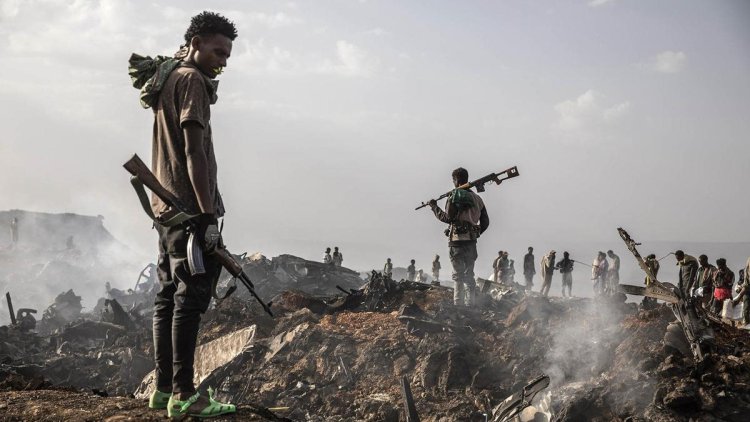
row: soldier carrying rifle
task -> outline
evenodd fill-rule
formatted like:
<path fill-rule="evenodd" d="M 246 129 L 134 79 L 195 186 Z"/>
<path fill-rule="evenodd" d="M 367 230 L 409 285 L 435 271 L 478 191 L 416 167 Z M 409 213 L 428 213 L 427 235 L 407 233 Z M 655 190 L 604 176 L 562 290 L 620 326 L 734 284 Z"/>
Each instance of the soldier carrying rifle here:
<path fill-rule="evenodd" d="M 489 227 L 489 217 L 481 197 L 469 189 L 454 189 L 448 197 L 445 212 L 438 206 L 436 200 L 430 200 L 428 204 L 439 221 L 449 224 L 447 232 L 449 239 L 449 255 L 454 270 L 452 278 L 455 284 L 454 293 L 454 304 L 458 306 L 470 306 L 474 304 L 474 300 L 476 284 L 474 277 L 474 265 L 477 258 L 476 244 L 478 237 Z M 452 172 L 453 183 L 456 188 L 468 182 L 468 171 L 463 168 L 458 168 Z"/>
<path fill-rule="evenodd" d="M 234 24 L 222 16 L 211 12 L 203 12 L 191 18 L 191 23 L 184 36 L 185 44 L 174 58 L 132 56 L 130 73 L 137 88 L 141 88 L 141 105 L 153 108 L 154 117 L 152 169 L 157 179 L 181 204 L 191 219 L 174 225 L 156 225 L 159 235 L 159 279 L 161 286 L 155 300 L 153 324 L 156 388 L 149 401 L 149 408 L 166 409 L 170 418 L 188 416 L 207 417 L 236 412 L 235 406 L 218 402 L 197 392 L 194 385 L 194 357 L 201 314 L 207 310 L 212 296 L 212 287 L 219 276 L 222 266 L 214 251 L 222 244 L 217 219 L 224 215 L 224 207 L 217 183 L 217 166 L 212 139 L 210 106 L 216 102 L 217 77 L 227 65 L 237 33 Z M 193 258 L 188 252 L 191 234 L 203 251 L 201 271 L 194 271 L 188 261 Z M 157 220 L 171 207 L 155 194 L 150 204 L 153 213 Z"/>

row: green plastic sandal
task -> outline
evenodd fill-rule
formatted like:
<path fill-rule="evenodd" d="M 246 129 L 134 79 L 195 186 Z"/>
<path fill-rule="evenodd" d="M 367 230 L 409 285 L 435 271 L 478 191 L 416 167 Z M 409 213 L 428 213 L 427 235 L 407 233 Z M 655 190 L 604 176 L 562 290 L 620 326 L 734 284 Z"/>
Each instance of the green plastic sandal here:
<path fill-rule="evenodd" d="M 170 393 L 166 393 L 156 390 L 155 390 L 150 397 L 149 401 L 149 405 L 148 405 L 150 409 L 166 409 L 172 394 Z"/>
<path fill-rule="evenodd" d="M 195 409 L 190 409 L 192 405 L 196 403 L 200 397 L 200 393 L 196 393 L 185 401 L 176 400 L 175 395 L 171 397 L 167 408 L 169 418 L 180 418 L 186 416 L 190 416 L 200 418 L 209 418 L 236 412 L 236 406 L 233 404 L 227 404 L 216 401 L 213 397 L 214 389 L 208 388 L 209 398 L 209 405 L 198 411 Z"/>

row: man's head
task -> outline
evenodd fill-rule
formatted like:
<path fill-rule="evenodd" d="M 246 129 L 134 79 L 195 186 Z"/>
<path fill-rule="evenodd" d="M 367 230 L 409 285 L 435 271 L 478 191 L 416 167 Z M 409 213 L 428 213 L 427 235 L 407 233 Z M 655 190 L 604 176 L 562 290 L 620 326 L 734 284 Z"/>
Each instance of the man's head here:
<path fill-rule="evenodd" d="M 645 258 L 648 260 L 655 260 L 656 258 L 655 254 L 650 254 Z"/>
<path fill-rule="evenodd" d="M 680 261 L 684 259 L 685 255 L 685 253 L 681 250 L 676 250 L 674 254 L 677 260 Z"/>
<path fill-rule="evenodd" d="M 569 258 L 569 253 L 566 251 L 564 251 L 563 254 L 565 259 Z"/>
<path fill-rule="evenodd" d="M 615 257 L 614 256 L 614 252 L 612 250 L 608 250 L 607 253 L 607 255 L 611 258 Z"/>
<path fill-rule="evenodd" d="M 548 254 L 550 256 L 554 256 L 556 255 L 556 251 L 554 250 L 550 250 Z"/>
<path fill-rule="evenodd" d="M 455 188 L 468 182 L 468 172 L 466 169 L 459 167 L 452 172 L 452 177 Z"/>
<path fill-rule="evenodd" d="M 603 259 L 607 256 L 606 255 L 604 252 L 600 251 L 598 253 L 598 257 L 599 259 Z"/>
<path fill-rule="evenodd" d="M 435 260 L 439 260 L 440 256 L 439 258 L 439 255 L 435 255 Z"/>
<path fill-rule="evenodd" d="M 533 247 L 528 247 L 528 251 L 529 253 L 533 252 Z"/>
<path fill-rule="evenodd" d="M 498 256 L 502 256 L 503 255 L 503 251 L 501 250 L 499 251 L 498 252 Z"/>
<path fill-rule="evenodd" d="M 717 267 L 722 269 L 726 268 L 726 259 L 724 258 L 720 258 L 716 260 L 716 263 Z"/>
<path fill-rule="evenodd" d="M 413 264 L 415 264 L 415 260 L 413 259 L 411 259 L 410 263 Z"/>
<path fill-rule="evenodd" d="M 337 252 L 339 251 L 339 248 L 338 247 L 334 247 L 334 251 Z"/>
<path fill-rule="evenodd" d="M 326 253 L 330 253 L 331 252 L 331 248 L 329 247 L 327 247 L 325 251 Z"/>
<path fill-rule="evenodd" d="M 234 23 L 217 13 L 205 11 L 191 18 L 191 23 L 184 36 L 185 42 L 189 49 L 186 61 L 192 63 L 204 74 L 212 79 L 222 72 L 231 54 L 233 40 L 238 36 Z"/>
<path fill-rule="evenodd" d="M 708 259 L 707 255 L 703 254 L 701 255 L 700 255 L 698 260 L 700 265 L 705 267 L 709 265 Z"/>
<path fill-rule="evenodd" d="M 390 263 L 391 262 L 391 258 L 387 258 L 387 262 Z"/>

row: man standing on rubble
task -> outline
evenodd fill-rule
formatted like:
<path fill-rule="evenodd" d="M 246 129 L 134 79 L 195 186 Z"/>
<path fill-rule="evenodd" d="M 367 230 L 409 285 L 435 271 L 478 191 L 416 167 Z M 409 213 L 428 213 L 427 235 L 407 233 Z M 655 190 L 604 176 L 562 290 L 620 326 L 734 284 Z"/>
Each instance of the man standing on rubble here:
<path fill-rule="evenodd" d="M 608 286 L 608 290 L 610 295 L 614 295 L 617 291 L 619 283 L 620 257 L 611 250 L 607 250 L 607 256 L 611 259 L 612 264 L 611 264 L 607 273 Z"/>
<path fill-rule="evenodd" d="M 415 261 L 413 258 L 410 262 L 410 264 L 407 268 L 407 280 L 410 281 L 415 281 L 416 278 L 416 274 Z"/>
<path fill-rule="evenodd" d="M 645 263 L 651 272 L 655 279 L 658 275 L 660 267 L 659 261 L 656 258 L 655 254 L 650 254 L 645 258 Z M 642 306 L 647 309 L 651 308 L 657 304 L 657 299 L 645 296 L 642 301 Z M 652 285 L 653 280 L 648 276 L 646 276 L 644 282 L 648 286 Z"/>
<path fill-rule="evenodd" d="M 562 297 L 572 297 L 572 277 L 573 265 L 575 261 L 569 258 L 569 253 L 566 251 L 564 251 L 562 260 L 558 262 L 555 266 L 556 269 L 559 269 L 562 275 Z M 567 296 L 566 293 L 566 287 L 567 289 Z"/>
<path fill-rule="evenodd" d="M 714 314 L 721 315 L 722 308 L 725 300 L 732 299 L 731 289 L 734 283 L 734 274 L 727 266 L 726 259 L 722 258 L 716 259 L 716 268 L 713 273 L 713 279 L 714 293 L 712 306 L 711 308 Z"/>
<path fill-rule="evenodd" d="M 18 221 L 17 217 L 13 217 L 10 221 L 11 246 L 11 249 L 14 249 L 18 241 Z"/>
<path fill-rule="evenodd" d="M 542 258 L 540 269 L 541 269 L 541 275 L 543 279 L 543 283 L 540 292 L 542 296 L 547 297 L 551 286 L 552 276 L 554 271 L 555 265 L 555 259 L 556 251 L 552 250 Z"/>
<path fill-rule="evenodd" d="M 455 284 L 454 291 L 454 305 L 459 306 L 470 306 L 474 304 L 476 285 L 474 277 L 474 267 L 477 256 L 476 244 L 479 237 L 489 227 L 489 218 L 484 203 L 480 196 L 469 189 L 454 189 L 448 197 L 444 211 L 437 205 L 437 201 L 432 200 L 428 203 L 434 214 L 439 221 L 449 224 L 449 228 L 447 232 L 449 239 L 449 255 L 454 270 L 452 277 Z M 469 175 L 467 170 L 463 168 L 457 168 L 452 173 L 452 180 L 455 188 L 468 182 Z"/>
<path fill-rule="evenodd" d="M 330 247 L 327 247 L 324 254 L 323 263 L 326 264 L 332 265 L 334 264 L 333 259 L 331 255 L 331 251 Z"/>
<path fill-rule="evenodd" d="M 733 301 L 733 305 L 736 306 L 741 302 L 743 306 L 742 313 L 742 318 L 743 324 L 750 324 L 750 258 L 748 258 L 743 274 L 740 280 L 739 279 L 737 288 L 738 296 Z"/>
<path fill-rule="evenodd" d="M 216 102 L 216 78 L 227 64 L 237 32 L 234 24 L 222 16 L 211 12 L 203 12 L 191 18 L 191 23 L 184 36 L 186 53 L 168 74 L 153 105 L 154 115 L 152 167 L 159 182 L 178 198 L 191 214 L 198 214 L 191 229 L 205 252 L 214 249 L 219 241 L 217 218 L 224 216 L 224 206 L 217 185 L 217 169 L 212 136 L 210 106 Z M 160 251 L 158 267 L 161 287 L 155 298 L 153 327 L 155 362 L 155 390 L 149 401 L 149 408 L 167 409 L 169 417 L 199 416 L 206 417 L 235 412 L 235 406 L 218 402 L 197 392 L 194 385 L 194 357 L 201 315 L 207 310 L 211 299 L 211 286 L 221 271 L 221 265 L 212 253 L 203 254 L 205 274 L 192 275 L 188 267 L 187 244 L 190 233 L 188 225 L 180 224 L 169 227 L 158 226 Z M 155 195 L 152 201 L 153 212 L 158 216 L 167 211 L 167 206 Z"/>
<path fill-rule="evenodd" d="M 336 246 L 333 253 L 332 260 L 333 264 L 337 267 L 341 267 L 342 265 L 343 259 L 343 255 L 340 251 L 339 253 L 339 248 Z"/>
<path fill-rule="evenodd" d="M 501 278 L 500 276 L 503 258 L 504 257 L 503 252 L 501 249 L 499 252 L 498 250 L 498 256 L 493 262 L 493 277 L 495 282 L 499 283 L 501 282 Z"/>
<path fill-rule="evenodd" d="M 432 268 L 433 282 L 438 282 L 439 280 L 439 273 L 441 268 L 441 264 L 439 260 L 439 255 L 436 255 L 435 258 L 432 263 Z"/>
<path fill-rule="evenodd" d="M 693 256 L 687 255 L 681 250 L 677 250 L 674 254 L 677 260 L 677 265 L 680 267 L 678 281 L 680 290 L 684 297 L 687 297 L 691 293 L 694 282 L 695 283 L 698 267 L 698 261 Z"/>
<path fill-rule="evenodd" d="M 527 290 L 531 290 L 533 286 L 533 277 L 536 273 L 535 268 L 533 251 L 533 247 L 528 247 L 528 253 L 524 257 L 524 275 L 526 284 L 525 286 Z"/>
<path fill-rule="evenodd" d="M 391 280 L 392 276 L 393 265 L 391 261 L 391 258 L 387 258 L 387 260 L 384 266 L 383 273 L 384 277 L 385 277 Z"/>
<path fill-rule="evenodd" d="M 713 284 L 712 280 L 713 274 L 716 268 L 715 266 L 709 263 L 707 255 L 703 254 L 698 257 L 699 266 L 697 273 L 695 287 L 691 293 L 692 297 L 696 295 L 699 288 L 702 306 L 707 309 L 709 308 L 713 297 Z"/>
<path fill-rule="evenodd" d="M 594 282 L 594 291 L 595 295 L 603 295 L 605 292 L 605 286 L 607 273 L 609 268 L 609 264 L 606 259 L 606 255 L 603 251 L 599 251 L 597 257 L 594 261 L 592 265 L 592 279 Z"/>

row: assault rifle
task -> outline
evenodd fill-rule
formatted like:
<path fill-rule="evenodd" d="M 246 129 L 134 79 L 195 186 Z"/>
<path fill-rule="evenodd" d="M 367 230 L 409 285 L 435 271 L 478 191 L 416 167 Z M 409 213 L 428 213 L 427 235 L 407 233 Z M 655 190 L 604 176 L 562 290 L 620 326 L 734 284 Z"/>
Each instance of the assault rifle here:
<path fill-rule="evenodd" d="M 474 181 L 459 186 L 455 189 L 469 189 L 475 187 L 478 192 L 485 192 L 485 183 L 493 182 L 499 185 L 504 180 L 520 176 L 516 165 L 510 168 L 497 173 L 492 173 Z M 449 196 L 454 191 L 450 191 L 443 194 L 434 200 L 438 201 Z M 430 201 L 424 202 L 414 210 L 418 210 L 429 205 Z"/>
<path fill-rule="evenodd" d="M 173 194 L 163 187 L 156 177 L 139 157 L 135 154 L 122 166 L 132 175 L 131 182 L 138 195 L 144 210 L 155 223 L 164 226 L 171 226 L 184 223 L 193 226 L 192 219 L 197 216 L 187 213 L 186 208 Z M 223 267 L 233 276 L 241 281 L 252 295 L 269 315 L 273 316 L 271 309 L 272 302 L 265 303 L 256 293 L 253 284 L 248 276 L 244 271 L 241 264 L 232 254 L 228 252 L 225 245 L 221 242 L 214 250 L 208 253 L 214 255 Z M 194 239 L 194 234 L 191 234 L 188 244 L 188 261 L 192 267 L 203 268 L 202 257 L 203 251 L 200 250 L 200 246 Z M 169 210 L 158 217 L 154 216 L 144 189 L 144 185 L 148 188 L 168 206 Z M 224 298 L 228 297 L 236 288 L 236 284 L 229 289 Z"/>

